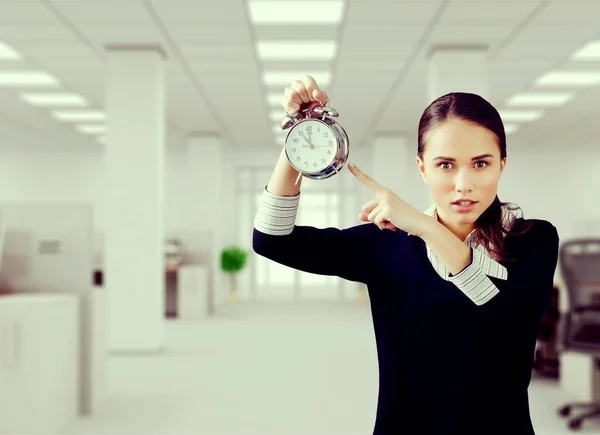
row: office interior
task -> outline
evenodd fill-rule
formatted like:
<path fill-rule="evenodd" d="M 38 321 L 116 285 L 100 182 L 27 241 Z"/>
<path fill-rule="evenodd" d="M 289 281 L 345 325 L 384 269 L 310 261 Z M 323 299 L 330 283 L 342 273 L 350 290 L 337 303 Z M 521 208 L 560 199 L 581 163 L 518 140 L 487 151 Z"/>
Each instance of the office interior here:
<path fill-rule="evenodd" d="M 253 222 L 260 196 L 279 157 L 286 132 L 281 129 L 283 90 L 307 73 L 326 91 L 350 140 L 350 161 L 415 207 L 425 210 L 432 201 L 415 165 L 417 128 L 421 113 L 434 98 L 454 90 L 480 93 L 498 109 L 506 127 L 508 158 L 497 196 L 520 206 L 526 218 L 546 219 L 557 227 L 562 242 L 600 238 L 600 207 L 597 200 L 600 177 L 600 1 L 322 0 L 114 1 L 4 0 L 0 3 L 0 434 L 338 434 L 371 434 L 377 398 L 377 363 L 367 290 L 359 283 L 296 271 L 256 255 L 252 249 Z M 555 297 L 544 320 L 529 391 L 532 420 L 538 434 L 600 433 L 600 417 L 573 424 L 558 412 L 568 402 L 600 402 L 600 344 L 583 353 L 561 348 L 559 329 L 572 308 L 560 264 L 555 275 Z M 345 168 L 327 180 L 304 179 L 297 223 L 321 228 L 357 226 L 360 207 L 371 195 Z M 233 275 L 221 269 L 223 251 L 233 247 L 247 254 L 244 267 Z M 439 370 L 450 355 L 440 355 Z"/>

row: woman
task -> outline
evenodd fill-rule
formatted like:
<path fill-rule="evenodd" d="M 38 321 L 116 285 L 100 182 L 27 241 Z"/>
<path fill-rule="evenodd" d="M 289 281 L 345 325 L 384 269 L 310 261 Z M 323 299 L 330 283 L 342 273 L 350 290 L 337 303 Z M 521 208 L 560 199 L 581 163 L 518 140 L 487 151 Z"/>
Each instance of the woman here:
<path fill-rule="evenodd" d="M 350 172 L 373 192 L 374 198 L 363 206 L 358 218 L 367 223 L 344 229 L 295 226 L 295 217 L 300 198 L 300 184 L 295 184 L 298 173 L 288 163 L 283 150 L 262 199 L 254 224 L 253 249 L 262 256 L 296 269 L 365 283 L 368 288 L 379 363 L 379 390 L 374 435 L 445 435 L 534 434 L 528 403 L 528 390 L 535 348 L 537 328 L 551 295 L 560 239 L 556 229 L 549 221 L 517 217 L 506 203 L 501 203 L 496 194 L 499 181 L 506 164 L 506 140 L 502 120 L 493 106 L 476 94 L 454 93 L 442 96 L 426 108 L 419 123 L 417 165 L 423 179 L 429 186 L 435 203 L 423 214 L 349 163 Z M 286 89 L 282 103 L 288 114 L 327 102 L 327 96 L 309 76 Z"/>

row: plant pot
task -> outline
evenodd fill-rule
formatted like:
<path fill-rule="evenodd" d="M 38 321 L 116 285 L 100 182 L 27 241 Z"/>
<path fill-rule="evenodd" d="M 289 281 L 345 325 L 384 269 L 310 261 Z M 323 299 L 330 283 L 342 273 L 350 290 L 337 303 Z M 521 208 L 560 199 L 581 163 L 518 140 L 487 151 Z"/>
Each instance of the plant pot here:
<path fill-rule="evenodd" d="M 367 290 L 364 286 L 360 286 L 357 293 L 357 298 L 359 302 L 359 303 L 364 304 L 368 302 L 368 294 Z"/>
<path fill-rule="evenodd" d="M 239 297 L 237 289 L 237 282 L 235 274 L 231 273 L 229 276 L 229 280 L 230 284 L 229 290 L 228 301 L 231 303 L 236 303 L 239 299 Z"/>

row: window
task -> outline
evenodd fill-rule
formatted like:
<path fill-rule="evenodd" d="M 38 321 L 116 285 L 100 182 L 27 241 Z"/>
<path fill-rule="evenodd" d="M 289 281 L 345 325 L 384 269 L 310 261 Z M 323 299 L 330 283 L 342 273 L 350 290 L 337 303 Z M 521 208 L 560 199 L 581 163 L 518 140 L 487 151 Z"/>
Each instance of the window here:
<path fill-rule="evenodd" d="M 295 270 L 258 255 L 252 251 L 251 236 L 253 229 L 253 222 L 263 190 L 271 175 L 272 168 L 266 169 L 248 168 L 238 172 L 239 176 L 236 194 L 238 207 L 236 215 L 239 220 L 237 225 L 239 244 L 250 251 L 248 266 L 240 277 L 240 296 L 258 300 L 327 299 L 332 300 L 338 298 L 341 290 L 341 278 L 317 275 Z M 332 180 L 313 180 L 303 179 L 302 191 L 296 224 L 311 226 L 318 228 L 336 227 L 340 228 L 342 207 L 347 200 L 354 197 L 354 191 L 340 191 Z"/>

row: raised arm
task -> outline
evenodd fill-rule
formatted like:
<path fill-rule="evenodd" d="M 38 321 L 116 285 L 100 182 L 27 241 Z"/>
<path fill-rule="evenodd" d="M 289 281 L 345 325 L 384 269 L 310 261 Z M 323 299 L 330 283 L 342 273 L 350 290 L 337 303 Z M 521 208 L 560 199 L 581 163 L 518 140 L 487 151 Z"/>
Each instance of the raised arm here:
<path fill-rule="evenodd" d="M 254 221 L 253 240 L 253 250 L 258 254 L 279 263 L 302 271 L 324 275 L 338 276 L 348 280 L 366 283 L 372 267 L 373 249 L 375 238 L 380 230 L 375 224 L 362 224 L 346 229 L 328 228 L 320 229 L 309 226 L 299 226 L 295 225 L 300 198 L 299 186 L 294 185 L 298 173 L 288 162 L 284 152 L 282 151 L 269 183 L 264 189 L 257 214 Z"/>
<path fill-rule="evenodd" d="M 283 148 L 268 184 L 264 189 L 257 214 L 254 221 L 253 240 L 253 250 L 258 254 L 284 265 L 300 270 L 316 274 L 337 276 L 353 281 L 366 282 L 372 267 L 374 237 L 380 229 L 375 224 L 363 224 L 345 229 L 330 228 L 320 229 L 308 226 L 295 226 L 300 197 L 301 176 L 296 185 L 299 172 L 291 166 Z M 301 80 L 294 81 L 291 86 L 285 89 L 281 102 L 283 107 L 288 114 L 328 103 L 328 96 L 319 87 L 312 77 L 306 76 Z"/>

